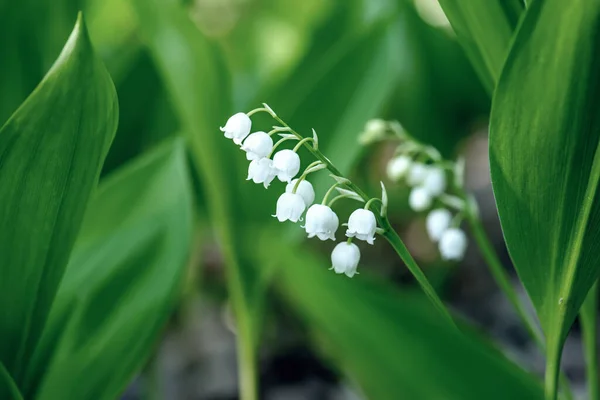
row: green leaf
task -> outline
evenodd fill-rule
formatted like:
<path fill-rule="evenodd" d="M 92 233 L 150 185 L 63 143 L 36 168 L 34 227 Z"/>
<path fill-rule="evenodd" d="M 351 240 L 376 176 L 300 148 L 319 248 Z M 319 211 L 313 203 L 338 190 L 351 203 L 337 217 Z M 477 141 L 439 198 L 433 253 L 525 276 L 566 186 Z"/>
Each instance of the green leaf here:
<path fill-rule="evenodd" d="M 524 10 L 523 3 L 519 0 L 472 0 L 468 1 L 456 0 L 439 0 L 441 5 L 469 59 L 475 68 L 482 82 L 491 95 L 497 82 L 509 49 L 513 33 Z"/>
<path fill-rule="evenodd" d="M 184 147 L 180 140 L 163 145 L 122 168 L 102 182 L 89 207 L 83 227 L 51 312 L 49 322 L 34 356 L 34 366 L 29 374 L 26 391 L 27 398 L 45 399 L 114 399 L 123 391 L 135 372 L 142 367 L 167 319 L 178 293 L 192 239 L 192 198 Z"/>
<path fill-rule="evenodd" d="M 590 400 L 599 398 L 598 365 L 597 323 L 598 317 L 598 282 L 590 289 L 586 298 L 580 311 L 580 320 L 582 327 L 582 333 L 584 341 L 584 356 L 586 364 L 586 377 L 588 388 L 588 396 Z"/>
<path fill-rule="evenodd" d="M 0 130 L 0 253 L 2 257 L 0 288 L 0 304 L 11 305 L 0 309 L 0 359 L 18 382 L 43 328 L 51 304 L 63 274 L 90 195 L 97 182 L 99 172 L 117 126 L 118 112 L 117 100 L 112 82 L 104 67 L 94 54 L 83 20 L 80 16 L 74 30 L 59 57 L 42 82 Z"/>
<path fill-rule="evenodd" d="M 0 398 L 10 400 L 23 400 L 23 397 L 20 392 L 17 386 L 12 377 L 5 367 L 1 361 L 0 363 Z"/>
<path fill-rule="evenodd" d="M 231 114 L 229 76 L 214 45 L 201 33 L 190 19 L 187 11 L 180 3 L 164 0 L 133 0 L 134 8 L 139 18 L 141 32 L 164 81 L 188 140 L 194 163 L 200 177 L 211 222 L 216 231 L 227 269 L 227 281 L 238 328 L 240 375 L 242 398 L 254 398 L 256 390 L 255 348 L 258 342 L 259 316 L 263 296 L 260 277 L 240 252 L 242 238 L 236 230 L 239 216 L 252 215 L 243 211 L 252 209 L 253 201 L 241 201 L 240 185 L 249 186 L 240 173 L 240 166 L 247 170 L 247 163 L 237 147 L 223 137 L 219 129 Z"/>
<path fill-rule="evenodd" d="M 564 340 L 590 288 L 600 274 L 600 203 L 597 189 L 600 181 L 600 118 L 597 112 L 600 106 L 600 82 L 598 72 L 600 64 L 598 18 L 600 14 L 600 0 L 582 0 L 566 3 L 560 0 L 533 1 L 518 33 L 499 82 L 493 102 L 490 131 L 490 157 L 492 181 L 504 235 L 516 269 L 535 306 L 548 341 L 548 361 L 547 376 L 556 374 Z M 548 386 L 548 394 L 556 389 Z M 546 380 L 549 386 L 555 377 Z"/>
<path fill-rule="evenodd" d="M 303 319 L 322 350 L 360 386 L 366 398 L 382 400 L 411 399 L 446 399 L 467 400 L 520 398 L 518 399 L 543 399 L 542 386 L 530 376 L 466 330 L 464 336 L 450 326 L 417 293 L 400 293 L 385 282 L 370 280 L 364 264 L 360 275 L 352 279 L 332 273 L 325 268 L 327 262 L 296 248 L 281 247 L 274 251 L 272 244 L 277 240 L 277 236 L 265 237 L 258 249 L 264 249 L 260 255 L 262 263 L 280 265 L 276 278 L 278 292 Z"/>

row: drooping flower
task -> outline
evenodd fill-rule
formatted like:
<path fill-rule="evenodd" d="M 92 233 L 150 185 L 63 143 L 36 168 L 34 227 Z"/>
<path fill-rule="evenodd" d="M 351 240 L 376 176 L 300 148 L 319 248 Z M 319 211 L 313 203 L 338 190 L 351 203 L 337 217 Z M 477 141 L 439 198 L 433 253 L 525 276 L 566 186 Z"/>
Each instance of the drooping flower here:
<path fill-rule="evenodd" d="M 417 186 L 421 185 L 427 176 L 429 167 L 423 163 L 415 162 L 411 166 L 407 176 L 407 184 L 410 186 Z"/>
<path fill-rule="evenodd" d="M 374 238 L 377 226 L 375 215 L 372 211 L 364 209 L 357 209 L 350 215 L 348 223 L 348 228 L 346 232 L 346 236 L 351 237 L 355 237 L 360 240 L 366 241 L 370 244 L 373 244 L 375 237 Z"/>
<path fill-rule="evenodd" d="M 391 159 L 388 163 L 386 169 L 387 175 L 389 179 L 395 182 L 399 180 L 405 176 L 411 167 L 412 161 L 410 157 L 404 155 L 400 155 Z"/>
<path fill-rule="evenodd" d="M 262 158 L 257 160 L 254 160 L 249 164 L 247 180 L 253 180 L 254 183 L 263 183 L 264 187 L 268 188 L 270 184 L 276 175 L 274 170 L 272 166 L 272 160 L 266 158 Z"/>
<path fill-rule="evenodd" d="M 302 214 L 306 208 L 305 203 L 301 195 L 296 193 L 292 193 L 284 192 L 279 198 L 277 202 L 276 211 L 275 217 L 281 222 L 288 220 L 295 222 L 301 219 Z"/>
<path fill-rule="evenodd" d="M 353 277 L 356 273 L 357 267 L 360 260 L 360 252 L 358 247 L 354 243 L 342 242 L 337 244 L 331 255 L 332 267 L 337 274 L 345 274 L 349 277 Z"/>
<path fill-rule="evenodd" d="M 442 194 L 445 190 L 447 185 L 445 172 L 443 168 L 437 167 L 429 167 L 425 178 L 422 184 L 429 192 L 433 197 L 438 196 Z"/>
<path fill-rule="evenodd" d="M 327 239 L 335 240 L 335 234 L 339 225 L 339 220 L 337 216 L 330 207 L 320 204 L 313 204 L 308 210 L 306 214 L 306 223 L 304 227 L 309 238 L 316 236 L 321 240 L 329 240 Z"/>
<path fill-rule="evenodd" d="M 450 211 L 442 208 L 431 211 L 428 215 L 426 219 L 426 229 L 430 238 L 434 242 L 439 241 L 444 232 L 448 229 L 450 225 L 452 220 L 452 216 Z"/>
<path fill-rule="evenodd" d="M 300 159 L 297 153 L 289 149 L 285 149 L 278 152 L 274 155 L 273 160 L 273 167 L 276 171 L 277 176 L 280 181 L 285 182 L 290 182 L 298 173 L 300 169 Z"/>
<path fill-rule="evenodd" d="M 235 144 L 240 145 L 244 139 L 250 132 L 252 123 L 250 117 L 244 113 L 240 112 L 235 114 L 229 118 L 224 127 L 220 127 L 220 130 L 223 132 L 225 137 L 233 140 Z"/>
<path fill-rule="evenodd" d="M 459 261 L 463 258 L 467 245 L 467 238 L 464 232 L 457 228 L 449 228 L 441 236 L 439 244 L 439 249 L 442 259 L 446 260 Z"/>
<path fill-rule="evenodd" d="M 250 134 L 245 140 L 240 148 L 246 152 L 246 156 L 248 160 L 254 160 L 264 158 L 268 156 L 271 152 L 273 147 L 273 141 L 271 137 L 267 133 L 260 131 Z"/>
<path fill-rule="evenodd" d="M 431 195 L 427 189 L 423 187 L 417 187 L 411 190 L 409 197 L 409 204 L 412 209 L 417 212 L 423 211 L 431 207 L 432 199 Z"/>
<path fill-rule="evenodd" d="M 314 201 L 315 195 L 314 189 L 311 183 L 304 179 L 299 183 L 297 188 L 296 193 L 300 195 L 304 201 L 306 207 L 310 207 Z M 295 179 L 286 185 L 286 193 L 292 193 L 295 186 L 298 180 L 299 179 Z"/>

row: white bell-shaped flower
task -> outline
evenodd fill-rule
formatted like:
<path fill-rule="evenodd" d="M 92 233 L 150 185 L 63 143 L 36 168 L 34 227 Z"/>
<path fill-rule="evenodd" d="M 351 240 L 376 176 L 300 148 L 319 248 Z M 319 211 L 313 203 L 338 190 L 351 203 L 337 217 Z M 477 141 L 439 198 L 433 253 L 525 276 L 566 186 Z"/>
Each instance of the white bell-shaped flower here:
<path fill-rule="evenodd" d="M 354 243 L 342 242 L 337 244 L 331 255 L 332 267 L 337 274 L 345 274 L 349 277 L 353 277 L 356 273 L 357 267 L 360 260 L 360 252 L 358 247 Z"/>
<path fill-rule="evenodd" d="M 413 188 L 409 196 L 409 204 L 412 209 L 417 212 L 423 211 L 431 207 L 432 203 L 432 196 L 426 188 L 420 186 L 420 187 Z"/>
<path fill-rule="evenodd" d="M 388 163 L 386 169 L 387 175 L 389 179 L 395 182 L 399 180 L 405 176 L 408 172 L 411 167 L 412 161 L 410 157 L 404 155 L 400 155 L 391 159 Z"/>
<path fill-rule="evenodd" d="M 438 196 L 442 194 L 446 189 L 447 185 L 446 176 L 444 169 L 439 167 L 429 167 L 428 170 L 427 175 L 423 181 L 422 186 L 426 188 L 433 197 Z"/>
<path fill-rule="evenodd" d="M 329 240 L 327 239 L 335 240 L 335 234 L 339 225 L 339 220 L 337 216 L 330 207 L 320 204 L 313 204 L 308 210 L 306 214 L 306 223 L 304 227 L 309 238 L 316 236 L 321 240 Z"/>
<path fill-rule="evenodd" d="M 277 176 L 280 181 L 285 182 L 290 182 L 298 173 L 300 169 L 300 159 L 297 153 L 289 149 L 285 149 L 278 152 L 274 155 L 273 160 L 273 167 L 276 171 Z"/>
<path fill-rule="evenodd" d="M 253 180 L 254 183 L 262 183 L 266 189 L 270 184 L 276 175 L 274 170 L 272 166 L 272 160 L 266 158 L 262 158 L 257 160 L 254 160 L 249 164 L 247 180 Z"/>
<path fill-rule="evenodd" d="M 273 141 L 270 135 L 264 132 L 261 131 L 250 134 L 245 140 L 240 148 L 246 152 L 246 156 L 248 160 L 254 160 L 264 158 L 268 156 L 271 152 L 273 147 Z"/>
<path fill-rule="evenodd" d="M 375 239 L 375 234 L 377 226 L 375 215 L 372 211 L 364 209 L 357 209 L 350 215 L 348 223 L 348 228 L 346 232 L 346 236 L 351 237 L 356 237 L 357 239 L 365 241 L 372 245 Z"/>
<path fill-rule="evenodd" d="M 364 131 L 360 135 L 358 139 L 360 144 L 367 145 L 374 142 L 384 138 L 388 127 L 388 123 L 381 119 L 372 119 L 366 122 Z"/>
<path fill-rule="evenodd" d="M 424 181 L 428 174 L 429 167 L 423 163 L 415 162 L 411 166 L 407 176 L 407 184 L 410 186 L 417 186 L 421 185 Z"/>
<path fill-rule="evenodd" d="M 306 180 L 302 180 L 298 185 L 297 191 L 295 192 L 301 196 L 305 203 L 305 206 L 308 207 L 314 202 L 315 196 L 314 188 L 310 182 Z M 286 193 L 292 193 L 295 186 L 298 180 L 299 179 L 295 179 L 286 185 Z"/>
<path fill-rule="evenodd" d="M 447 260 L 458 261 L 462 260 L 467 247 L 467 238 L 464 232 L 457 228 L 449 228 L 441 236 L 439 244 L 439 249 L 442 259 Z"/>
<path fill-rule="evenodd" d="M 439 241 L 444 232 L 449 228 L 452 220 L 452 215 L 450 211 L 442 208 L 431 211 L 428 215 L 426 219 L 426 229 L 429 236 L 432 241 L 435 242 Z"/>
<path fill-rule="evenodd" d="M 235 114 L 229 118 L 224 127 L 220 127 L 220 130 L 223 132 L 225 137 L 233 140 L 237 145 L 241 145 L 242 142 L 250 132 L 252 123 L 250 117 L 244 113 L 240 112 Z"/>
<path fill-rule="evenodd" d="M 295 193 L 291 193 L 285 192 L 279 198 L 277 202 L 276 211 L 275 217 L 281 222 L 288 220 L 295 222 L 301 219 L 302 214 L 306 208 L 305 202 L 300 194 Z"/>

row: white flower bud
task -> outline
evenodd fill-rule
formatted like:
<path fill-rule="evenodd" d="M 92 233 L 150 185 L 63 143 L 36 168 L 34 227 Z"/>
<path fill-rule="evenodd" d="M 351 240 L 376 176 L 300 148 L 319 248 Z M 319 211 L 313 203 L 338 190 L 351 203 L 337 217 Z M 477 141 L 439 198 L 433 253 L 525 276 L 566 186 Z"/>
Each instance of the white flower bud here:
<path fill-rule="evenodd" d="M 439 249 L 442 259 L 446 260 L 459 261 L 463 258 L 467 245 L 467 239 L 465 233 L 461 230 L 457 228 L 448 228 L 443 234 L 440 239 L 439 245 Z"/>
<path fill-rule="evenodd" d="M 220 127 L 220 130 L 223 132 L 225 137 L 233 140 L 235 144 L 240 145 L 245 137 L 250 133 L 252 123 L 250 118 L 244 113 L 240 112 L 235 114 L 229 118 L 224 127 Z"/>
<path fill-rule="evenodd" d="M 278 198 L 276 209 L 276 213 L 275 217 L 281 222 L 288 220 L 295 222 L 301 219 L 302 214 L 306 208 L 305 203 L 303 199 L 299 194 L 285 192 Z"/>
<path fill-rule="evenodd" d="M 411 165 L 409 172 L 408 170 L 407 183 L 410 186 L 416 186 L 420 185 L 424 181 L 427 176 L 429 167 L 427 165 L 420 163 L 416 162 Z"/>
<path fill-rule="evenodd" d="M 372 119 L 366 122 L 364 131 L 360 134 L 359 139 L 360 144 L 367 145 L 376 141 L 384 138 L 388 126 L 387 122 L 381 119 Z"/>
<path fill-rule="evenodd" d="M 273 147 L 273 141 L 271 137 L 266 132 L 258 131 L 260 132 L 255 132 L 249 135 L 242 144 L 241 149 L 247 153 L 246 156 L 248 160 L 254 160 L 264 158 L 268 156 L 271 152 Z"/>
<path fill-rule="evenodd" d="M 430 238 L 434 242 L 439 241 L 443 233 L 448 229 L 450 225 L 452 220 L 452 216 L 449 210 L 445 209 L 436 209 L 429 213 L 426 219 L 426 229 Z"/>
<path fill-rule="evenodd" d="M 262 158 L 258 160 L 253 160 L 250 164 L 248 170 L 248 175 L 247 180 L 253 180 L 254 183 L 262 183 L 266 189 L 270 184 L 276 175 L 274 170 L 272 166 L 272 160 L 266 158 Z"/>
<path fill-rule="evenodd" d="M 349 277 L 353 277 L 356 273 L 357 267 L 360 260 L 360 252 L 358 247 L 354 243 L 340 242 L 334 249 L 331 255 L 332 267 L 337 274 L 345 274 Z"/>
<path fill-rule="evenodd" d="M 387 175 L 389 179 L 396 182 L 405 176 L 411 167 L 412 159 L 407 156 L 401 155 L 391 159 L 388 163 L 386 169 Z"/>
<path fill-rule="evenodd" d="M 350 215 L 348 223 L 348 228 L 346 232 L 346 236 L 351 237 L 355 237 L 360 240 L 366 241 L 370 244 L 373 244 L 375 237 L 374 238 L 377 226 L 375 215 L 372 211 L 364 209 L 357 209 Z"/>
<path fill-rule="evenodd" d="M 315 196 L 314 188 L 310 182 L 306 180 L 302 180 L 299 184 L 296 193 L 300 195 L 305 202 L 305 206 L 308 207 L 314 202 Z M 286 193 L 292 193 L 298 179 L 295 179 L 286 185 Z"/>
<path fill-rule="evenodd" d="M 339 225 L 339 220 L 337 216 L 330 207 L 320 204 L 313 204 L 308 210 L 306 214 L 306 223 L 304 227 L 309 238 L 316 236 L 321 240 L 329 240 L 327 239 L 335 240 L 335 234 Z"/>
<path fill-rule="evenodd" d="M 280 181 L 285 182 L 290 182 L 298 173 L 300 169 L 300 159 L 297 153 L 289 149 L 285 149 L 278 152 L 274 155 L 273 160 L 273 167 L 276 171 L 277 176 Z"/>
<path fill-rule="evenodd" d="M 442 168 L 436 167 L 430 167 L 425 178 L 423 182 L 423 186 L 427 189 L 432 196 L 438 196 L 442 194 L 445 190 L 447 185 L 445 172 Z"/>
<path fill-rule="evenodd" d="M 409 204 L 412 209 L 417 212 L 423 211 L 429 208 L 432 204 L 432 199 L 431 195 L 428 190 L 423 187 L 417 187 L 411 190 L 409 197 Z"/>

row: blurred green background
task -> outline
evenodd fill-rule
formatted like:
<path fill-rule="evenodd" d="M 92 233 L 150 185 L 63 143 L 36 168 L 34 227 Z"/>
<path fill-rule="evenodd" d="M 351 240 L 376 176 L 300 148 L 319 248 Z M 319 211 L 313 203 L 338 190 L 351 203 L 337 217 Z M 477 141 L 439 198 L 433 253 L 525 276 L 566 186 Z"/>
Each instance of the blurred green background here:
<path fill-rule="evenodd" d="M 389 216 L 412 252 L 445 299 L 529 371 L 540 372 L 544 363 L 507 303 L 498 292 L 473 245 L 461 266 L 443 263 L 424 232 L 423 216 L 408 211 L 406 187 L 387 181 L 384 170 L 396 144 L 390 141 L 361 148 L 357 140 L 369 118 L 397 120 L 416 138 L 437 147 L 449 160 L 461 155 L 467 158 L 467 187 L 477 195 L 484 221 L 508 267 L 489 182 L 486 127 L 490 100 L 461 49 L 436 0 L 26 0 L 0 3 L 0 36 L 6 38 L 0 58 L 0 120 L 5 121 L 37 85 L 56 58 L 74 24 L 78 9 L 84 12 L 94 47 L 108 68 L 117 89 L 120 109 L 119 128 L 102 172 L 104 177 L 172 136 L 184 137 L 194 186 L 195 222 L 194 242 L 177 306 L 144 368 L 122 396 L 128 399 L 238 399 L 237 345 L 246 341 L 254 350 L 262 399 L 439 398 L 463 374 L 480 373 L 467 362 L 448 373 L 444 361 L 471 357 L 474 362 L 485 355 L 466 341 L 450 344 L 456 337 L 427 336 L 438 328 L 435 315 L 423 321 L 413 316 L 430 313 L 401 262 L 381 238 L 372 248 L 364 245 L 359 276 L 350 281 L 326 272 L 331 244 L 305 241 L 299 227 L 277 224 L 271 216 L 283 185 L 274 183 L 269 191 L 246 181 L 246 158 L 218 131 L 230 115 L 268 103 L 288 124 L 307 136 L 313 127 L 319 134 L 321 150 L 370 195 L 379 195 L 379 181 L 385 181 L 390 197 Z M 566 355 L 566 363 L 572 363 L 574 381 L 582 377 L 582 358 Z M 330 181 L 324 172 L 314 180 L 318 198 L 323 195 Z M 253 118 L 256 129 L 268 130 L 273 123 L 264 114 Z M 446 374 L 447 380 L 431 387 L 428 379 Z M 353 210 L 339 201 L 341 220 Z M 501 361 L 487 372 L 506 370 L 508 364 Z"/>

